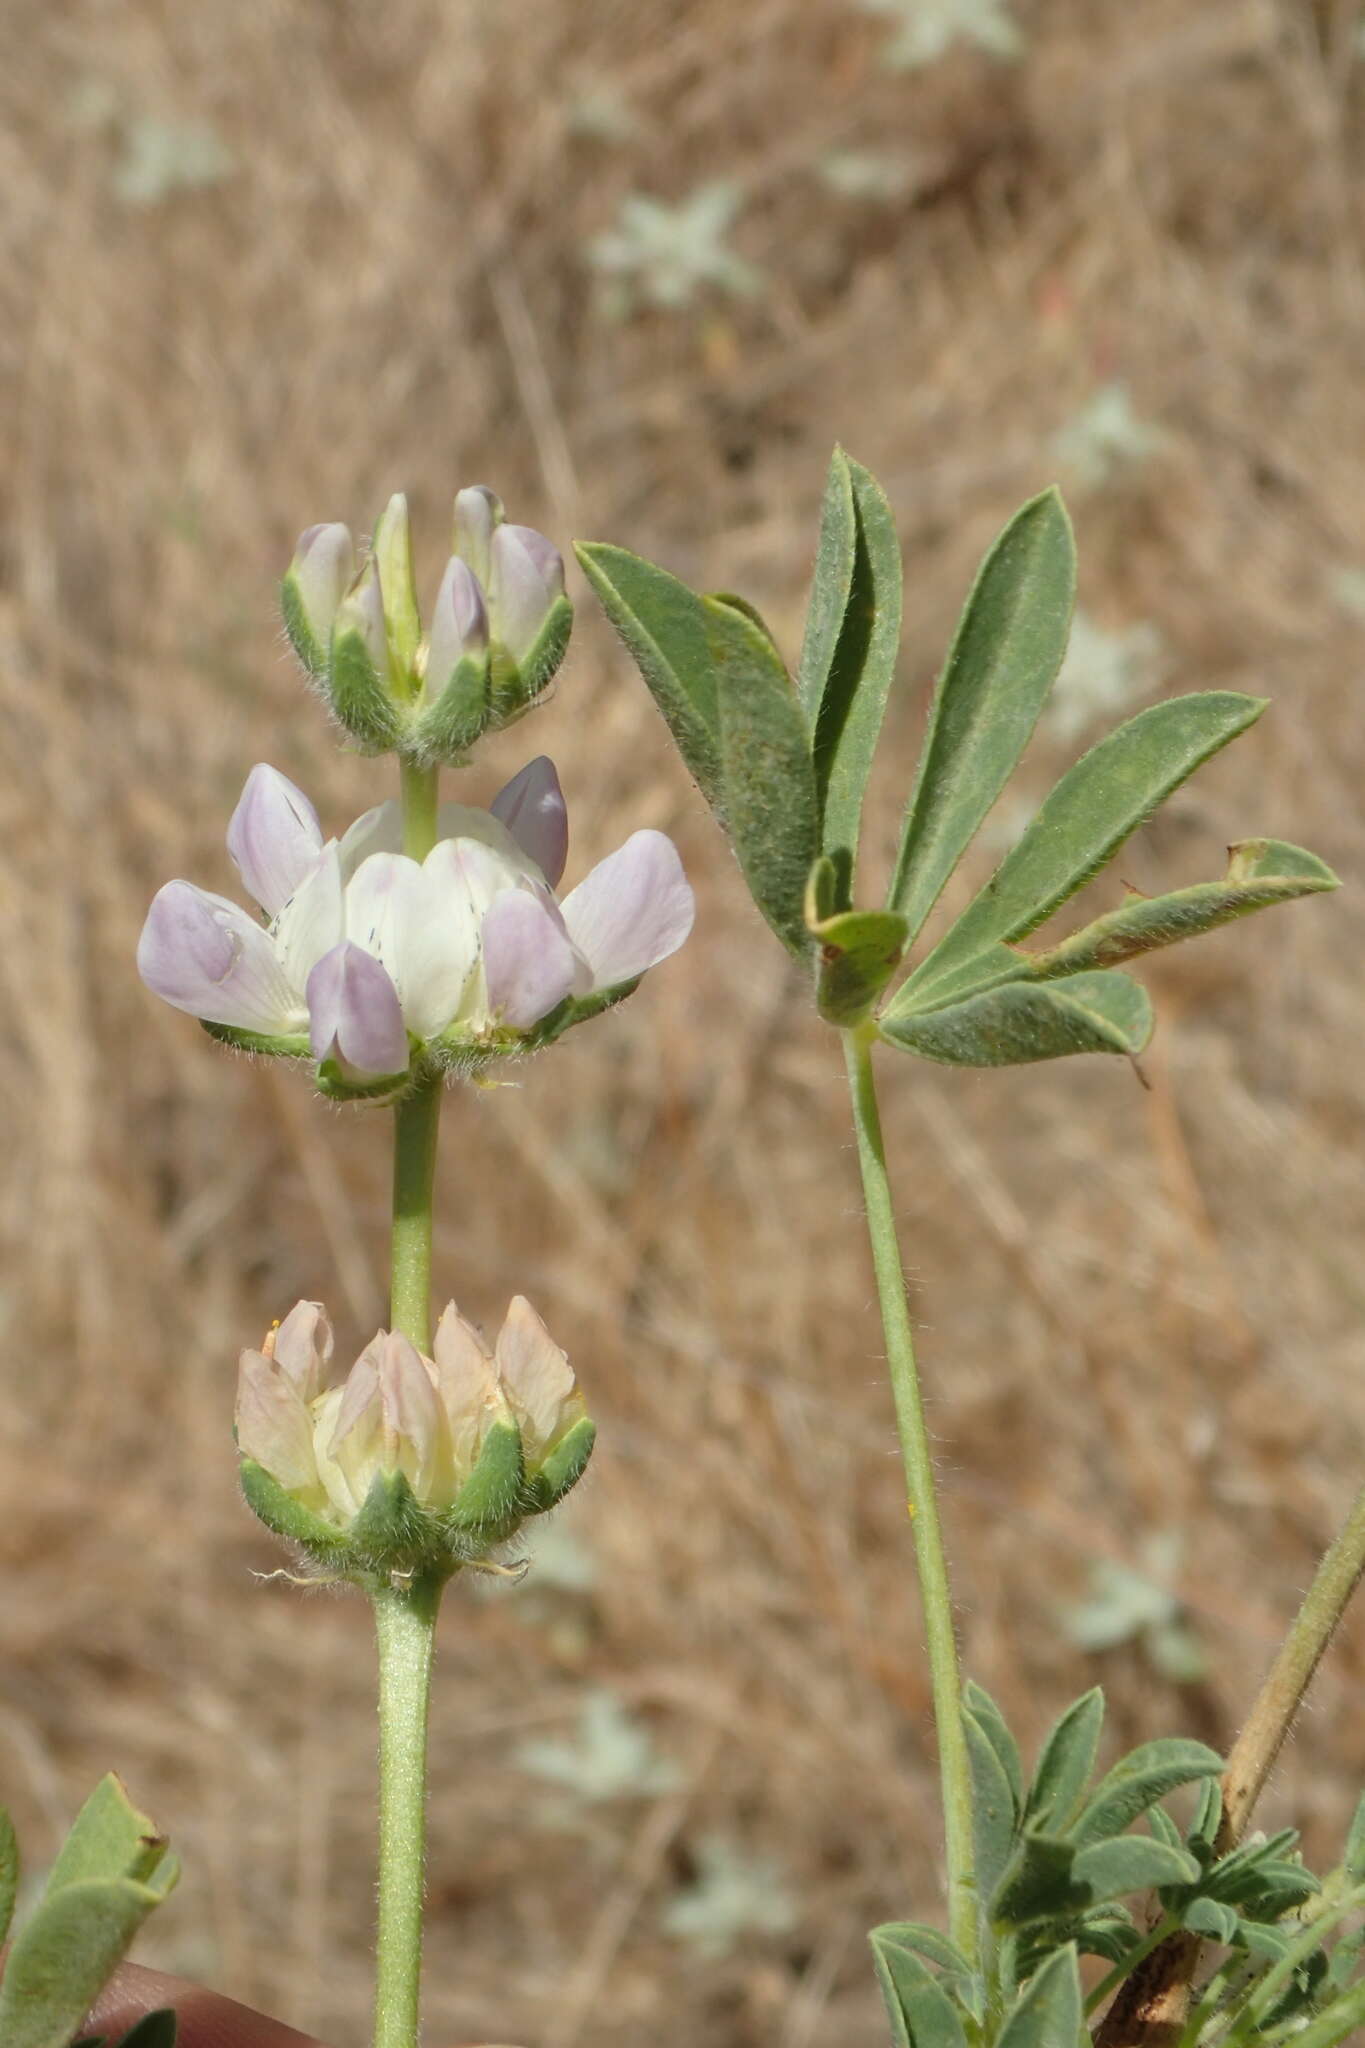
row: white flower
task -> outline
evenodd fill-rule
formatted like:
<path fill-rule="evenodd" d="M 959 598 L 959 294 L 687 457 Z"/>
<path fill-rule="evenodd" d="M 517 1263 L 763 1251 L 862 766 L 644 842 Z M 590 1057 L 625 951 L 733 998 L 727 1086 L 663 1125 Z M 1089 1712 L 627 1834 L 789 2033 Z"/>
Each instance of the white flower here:
<path fill-rule="evenodd" d="M 277 770 L 262 764 L 252 770 L 228 828 L 228 848 L 244 884 L 267 915 L 265 925 L 233 902 L 182 880 L 164 885 L 151 906 L 138 946 L 138 971 L 155 994 L 204 1021 L 267 1040 L 307 1040 L 314 1060 L 332 1062 L 345 1081 L 362 1082 L 400 1075 L 408 1069 L 411 1041 L 472 1050 L 529 1030 L 565 1000 L 627 985 L 680 947 L 691 928 L 694 901 L 672 842 L 654 830 L 637 831 L 559 903 L 553 896 L 567 853 L 567 813 L 555 768 L 542 756 L 513 777 L 487 811 L 456 805 L 441 808 L 438 842 L 422 863 L 403 855 L 400 808 L 391 802 L 364 814 L 339 841 L 325 841 L 312 803 Z"/>

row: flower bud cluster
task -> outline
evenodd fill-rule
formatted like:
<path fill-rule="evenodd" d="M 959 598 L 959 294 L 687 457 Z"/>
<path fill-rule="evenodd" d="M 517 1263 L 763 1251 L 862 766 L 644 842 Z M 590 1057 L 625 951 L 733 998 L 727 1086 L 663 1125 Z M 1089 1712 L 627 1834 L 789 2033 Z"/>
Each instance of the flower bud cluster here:
<path fill-rule="evenodd" d="M 569 1362 L 526 1299 L 513 1299 L 493 1351 L 451 1302 L 439 1321 L 430 1358 L 399 1333 L 379 1331 L 342 1379 L 333 1374 L 333 1335 L 326 1313 L 318 1303 L 300 1302 L 256 1350 L 241 1354 L 236 1419 L 243 1488 L 250 1506 L 267 1527 L 298 1544 L 311 1560 L 339 1576 L 453 1571 L 511 1539 L 524 1519 L 550 1509 L 579 1479 L 591 1453 L 594 1429 Z"/>
<path fill-rule="evenodd" d="M 513 722 L 543 694 L 564 656 L 572 621 L 561 556 L 550 541 L 533 529 L 505 522 L 502 503 L 489 489 L 478 485 L 460 491 L 455 502 L 453 546 L 425 636 L 416 596 L 408 508 L 401 493 L 390 500 L 375 529 L 371 547 L 358 566 L 350 530 L 340 523 L 315 525 L 303 533 L 281 591 L 285 625 L 293 647 L 345 729 L 370 752 L 397 751 L 425 765 L 461 761 L 478 737 Z"/>

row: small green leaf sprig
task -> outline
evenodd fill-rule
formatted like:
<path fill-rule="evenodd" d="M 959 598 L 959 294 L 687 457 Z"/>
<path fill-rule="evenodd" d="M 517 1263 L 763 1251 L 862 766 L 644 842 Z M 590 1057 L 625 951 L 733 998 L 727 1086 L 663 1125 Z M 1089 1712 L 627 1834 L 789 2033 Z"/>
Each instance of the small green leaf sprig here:
<path fill-rule="evenodd" d="M 1343 2041 L 1365 2011 L 1365 1987 L 1357 1981 L 1365 1928 L 1340 1929 L 1365 1909 L 1365 1800 L 1360 1803 L 1341 1866 L 1322 1882 L 1303 1865 L 1293 1828 L 1219 1849 L 1222 1761 L 1205 1744 L 1178 1736 L 1144 1743 L 1093 1781 L 1104 1716 L 1103 1694 L 1095 1688 L 1068 1706 L 1045 1739 L 1030 1777 L 1002 1713 L 982 1687 L 966 1686 L 963 1717 L 972 1767 L 981 1930 L 980 1957 L 973 1963 L 937 1928 L 915 1922 L 886 1923 L 869 1937 L 897 2048 L 1066 2048 L 1089 2041 L 1086 2023 L 1161 1942 L 1182 1929 L 1224 1949 L 1181 2036 L 1180 2048 L 1198 2048 L 1207 2038 L 1245 2043 L 1311 2038 L 1325 2045 Z M 1182 1831 L 1164 1803 L 1187 1787 L 1195 1794 L 1192 1815 Z M 1085 1992 L 1081 1958 L 1097 1958 L 1111 1967 Z M 1155 1909 L 1144 1932 L 1126 1901 L 1153 1896 Z"/>
<path fill-rule="evenodd" d="M 1034 498 L 1011 519 L 982 562 L 937 686 L 890 883 L 881 908 L 857 905 L 857 855 L 862 807 L 899 654 L 902 562 L 886 497 L 868 472 L 837 449 L 830 466 L 802 651 L 794 682 L 758 613 L 735 596 L 698 596 L 666 571 L 614 546 L 585 544 L 578 559 L 651 690 L 695 779 L 729 836 L 755 903 L 788 950 L 811 967 L 816 1003 L 827 1022 L 848 1030 L 872 1018 L 883 1042 L 937 1062 L 970 1067 L 1013 1065 L 1083 1052 L 1140 1054 L 1153 1028 L 1148 994 L 1120 968 L 1130 960 L 1258 910 L 1338 887 L 1337 876 L 1312 852 L 1271 838 L 1236 843 L 1223 877 L 1149 898 L 1130 891 L 1118 907 L 1057 944 L 1031 951 L 1023 942 L 1104 868 L 1128 838 L 1200 766 L 1261 717 L 1265 701 L 1225 690 L 1193 693 L 1150 706 L 1099 742 L 1061 779 L 987 884 L 894 988 L 943 892 L 1020 759 L 1063 661 L 1074 602 L 1076 557 L 1069 519 L 1055 489 Z"/>
<path fill-rule="evenodd" d="M 0 2040 L 6 2048 L 70 2048 L 90 2008 L 127 1951 L 144 1920 L 166 1897 L 179 1877 L 179 1861 L 169 1850 L 165 1836 L 131 1804 L 120 1781 L 111 1774 L 103 1779 L 82 1808 L 56 1857 L 40 1899 L 13 1940 L 0 1984 Z M 19 1850 L 11 1818 L 0 1810 L 0 1943 L 9 1935 L 20 1874 Z M 124 2039 L 124 2048 L 175 2048 L 175 2015 L 165 2011 L 146 2015 Z M 80 2048 L 102 2048 L 99 2042 L 86 2037 Z"/>

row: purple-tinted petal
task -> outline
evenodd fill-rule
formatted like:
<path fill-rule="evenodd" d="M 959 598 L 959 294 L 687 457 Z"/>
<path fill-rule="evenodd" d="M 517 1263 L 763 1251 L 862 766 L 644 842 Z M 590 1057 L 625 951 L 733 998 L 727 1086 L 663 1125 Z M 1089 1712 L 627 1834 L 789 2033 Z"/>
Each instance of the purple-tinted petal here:
<path fill-rule="evenodd" d="M 503 520 L 503 505 L 494 492 L 483 486 L 473 486 L 460 491 L 455 499 L 453 552 L 465 561 L 486 591 L 489 584 L 491 543 L 493 534 Z"/>
<path fill-rule="evenodd" d="M 552 604 L 565 594 L 563 560 L 551 542 L 532 528 L 503 524 L 492 535 L 488 595 L 494 632 L 515 661 L 523 660 L 538 639 Z"/>
<path fill-rule="evenodd" d="M 608 989 L 633 979 L 679 949 L 692 929 L 695 905 L 676 850 L 664 833 L 642 829 L 631 836 L 621 848 L 598 864 L 560 906 L 568 934 L 591 968 L 594 989 Z"/>
<path fill-rule="evenodd" d="M 325 654 L 338 607 L 354 572 L 354 550 L 350 530 L 341 522 L 311 525 L 299 538 L 289 575 L 294 584 L 305 620 L 320 650 Z"/>
<path fill-rule="evenodd" d="M 320 1303 L 300 1301 L 286 1316 L 266 1341 L 266 1355 L 271 1357 L 305 1403 L 315 1398 L 326 1388 L 327 1368 L 333 1352 L 333 1332 L 325 1309 Z"/>
<path fill-rule="evenodd" d="M 338 844 L 331 840 L 315 858 L 310 869 L 281 910 L 272 928 L 277 954 L 290 988 L 302 992 L 317 961 L 345 937 L 344 905 Z"/>
<path fill-rule="evenodd" d="M 249 1350 L 241 1353 L 236 1408 L 236 1427 L 239 1452 L 262 1466 L 283 1488 L 304 1493 L 318 1486 L 311 1419 L 302 1397 L 278 1364 L 261 1353 Z"/>
<path fill-rule="evenodd" d="M 374 560 L 370 558 L 342 600 L 335 618 L 334 633 L 337 637 L 351 630 L 358 633 L 374 667 L 381 678 L 387 677 L 389 670 L 388 646 L 383 598 L 378 568 Z"/>
<path fill-rule="evenodd" d="M 365 1080 L 399 1073 L 407 1069 L 409 1056 L 407 1035 L 397 991 L 381 962 L 354 942 L 343 941 L 319 959 L 307 981 L 311 1049 L 316 1060 L 335 1060 L 346 1078 Z"/>
<path fill-rule="evenodd" d="M 541 755 L 527 764 L 495 795 L 490 806 L 491 814 L 505 824 L 521 848 L 539 867 L 553 889 L 563 874 L 568 848 L 567 807 L 555 766 L 549 758 Z"/>
<path fill-rule="evenodd" d="M 522 890 L 507 890 L 495 898 L 483 920 L 483 961 L 489 1011 L 494 1019 L 515 1029 L 526 1029 L 548 1014 L 573 988 L 576 966 L 575 952 L 559 923 L 536 897 Z"/>
<path fill-rule="evenodd" d="M 272 938 L 241 906 L 179 879 L 163 886 L 151 905 L 138 943 L 137 964 L 142 981 L 163 1000 L 205 1021 L 269 1035 L 296 1033 L 303 1026 L 302 1006 L 287 982 Z"/>
<path fill-rule="evenodd" d="M 425 669 L 424 699 L 434 703 L 445 689 L 461 659 L 486 653 L 489 639 L 488 617 L 482 590 L 472 570 L 459 557 L 452 557 L 444 572 L 433 612 Z"/>
<path fill-rule="evenodd" d="M 307 797 L 286 776 L 263 762 L 252 768 L 227 829 L 227 848 L 248 891 L 272 918 L 312 867 L 324 842 L 316 811 Z"/>

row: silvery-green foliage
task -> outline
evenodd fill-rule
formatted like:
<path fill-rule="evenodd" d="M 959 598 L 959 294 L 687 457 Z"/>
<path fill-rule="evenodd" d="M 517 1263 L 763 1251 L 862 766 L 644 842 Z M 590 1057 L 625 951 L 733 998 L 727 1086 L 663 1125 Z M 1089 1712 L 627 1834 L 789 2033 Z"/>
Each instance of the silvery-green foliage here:
<path fill-rule="evenodd" d="M 115 195 L 127 204 L 139 207 L 155 207 L 181 192 L 197 191 L 218 184 L 232 174 L 236 162 L 231 152 L 212 129 L 202 122 L 167 120 L 144 115 L 127 121 L 122 130 L 120 156 L 110 176 Z"/>
<path fill-rule="evenodd" d="M 914 175 L 910 159 L 893 151 L 851 150 L 830 150 L 819 159 L 816 167 L 821 180 L 831 191 L 844 198 L 886 204 L 901 198 L 908 192 Z"/>
<path fill-rule="evenodd" d="M 892 512 L 872 475 L 837 449 L 828 474 L 803 644 L 794 680 L 755 608 L 731 594 L 700 597 L 663 569 L 605 543 L 580 546 L 579 561 L 646 680 L 695 779 L 730 839 L 754 901 L 781 942 L 807 967 L 820 1014 L 839 1027 L 865 1026 L 893 1046 L 945 1064 L 997 1067 L 1084 1052 L 1139 1054 L 1152 1031 L 1151 1005 L 1141 985 L 1116 969 L 1125 961 L 1278 903 L 1338 886 L 1318 857 L 1276 839 L 1239 841 L 1222 878 L 1150 898 L 1133 895 L 1059 944 L 1031 951 L 1022 943 L 1099 873 L 1134 831 L 1203 763 L 1259 718 L 1265 703 L 1227 690 L 1195 693 L 1153 705 L 1099 742 L 1063 777 L 969 906 L 912 966 L 909 954 L 1013 774 L 1062 669 L 1072 623 L 1076 565 L 1070 524 L 1056 491 L 1042 492 L 1010 520 L 981 563 L 936 688 L 889 886 L 881 908 L 858 904 L 860 813 L 898 663 L 902 569 Z"/>
<path fill-rule="evenodd" d="M 799 1912 L 777 1865 L 770 1858 L 748 1855 L 726 1836 L 710 1834 L 697 1844 L 695 1880 L 670 1901 L 661 1914 L 663 1930 L 712 1960 L 730 1953 L 744 1935 L 764 1933 L 778 1935 L 791 1931 Z"/>
<path fill-rule="evenodd" d="M 1251 1837 L 1231 1851 L 1219 1847 L 1221 1760 L 1204 1745 L 1180 1737 L 1147 1742 L 1096 1778 L 1104 1705 L 1098 1689 L 1082 1696 L 1057 1719 L 1028 1774 L 1001 1712 L 983 1688 L 967 1685 L 963 1718 L 972 1765 L 981 1945 L 981 1966 L 973 1968 L 942 1932 L 917 1922 L 891 1922 L 872 1931 L 871 1945 L 897 2048 L 1075 2048 L 1090 2041 L 1086 2023 L 1147 1952 L 1146 1929 L 1187 1930 L 1226 1954 L 1203 1985 L 1181 2047 L 1310 2040 L 1330 2048 L 1360 2016 L 1359 1941 L 1353 1927 L 1365 1902 L 1365 1801 L 1340 1868 L 1321 1882 L 1302 1865 L 1292 1829 Z M 1089 1955 L 1106 1965 L 1098 1985 L 1083 2000 L 1080 1960 Z M 1189 1804 L 1191 1817 L 1182 1829 L 1165 1808 L 1173 1795 Z"/>
<path fill-rule="evenodd" d="M 1107 1559 L 1096 1559 L 1090 1564 L 1088 1597 L 1066 1610 L 1061 1620 L 1069 1640 L 1084 1651 L 1099 1652 L 1134 1642 L 1160 1675 L 1176 1683 L 1195 1683 L 1207 1673 L 1208 1658 L 1168 1580 L 1177 1559 L 1173 1540 L 1159 1537 L 1148 1544 L 1143 1570 Z"/>
<path fill-rule="evenodd" d="M 521 1770 L 569 1795 L 576 1804 L 591 1805 L 616 1799 L 653 1797 L 675 1789 L 680 1780 L 677 1763 L 659 1752 L 647 1728 L 609 1690 L 590 1691 L 581 1707 L 576 1733 L 569 1739 L 537 1738 L 521 1743 L 514 1756 Z"/>
<path fill-rule="evenodd" d="M 151 1821 L 133 1807 L 117 1777 L 104 1777 L 79 1813 L 52 1866 L 38 1900 L 13 1938 L 0 1991 L 0 2039 L 6 2048 L 69 2048 L 96 1998 L 124 1956 L 143 1921 L 173 1888 L 179 1873 L 178 1862 Z M 0 1944 L 8 1937 L 21 1873 L 18 1849 L 10 1816 L 0 1811 Z M 138 2048 L 174 2048 L 175 2030 L 173 2015 L 149 2015 L 127 2039 Z"/>
<path fill-rule="evenodd" d="M 1084 490 L 1095 490 L 1141 470 L 1164 445 L 1166 436 L 1137 412 L 1128 385 L 1116 379 L 1100 387 L 1053 438 L 1052 450 L 1062 470 Z"/>
<path fill-rule="evenodd" d="M 609 286 L 608 307 L 622 317 L 641 305 L 672 311 L 685 309 L 705 290 L 736 297 L 750 297 L 762 287 L 762 273 L 727 246 L 726 238 L 741 208 L 741 187 L 726 179 L 706 182 L 674 206 L 647 194 L 630 193 L 622 202 L 616 226 L 594 237 L 587 245 L 587 260 Z"/>
<path fill-rule="evenodd" d="M 1024 50 L 1024 37 L 1005 0 L 858 0 L 865 12 L 890 18 L 894 26 L 880 56 L 889 70 L 919 69 L 937 62 L 957 41 L 972 44 L 1003 60 L 1017 58 Z"/>

